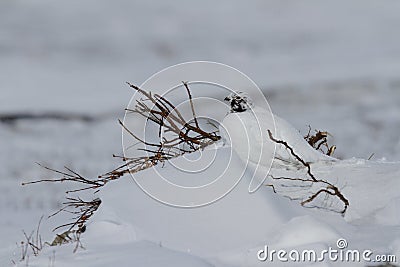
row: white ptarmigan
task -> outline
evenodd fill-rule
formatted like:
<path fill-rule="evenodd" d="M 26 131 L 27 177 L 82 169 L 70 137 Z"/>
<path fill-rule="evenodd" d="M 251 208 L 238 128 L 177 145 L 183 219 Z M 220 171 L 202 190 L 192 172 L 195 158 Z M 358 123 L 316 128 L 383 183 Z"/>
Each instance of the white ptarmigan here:
<path fill-rule="evenodd" d="M 267 176 L 272 164 L 294 165 L 298 165 L 299 161 L 294 157 L 286 147 L 271 140 L 268 130 L 270 130 L 274 139 L 285 141 L 291 147 L 295 153 L 305 161 L 311 163 L 321 161 L 334 161 L 335 159 L 325 155 L 311 147 L 295 128 L 283 119 L 271 113 L 271 111 L 252 105 L 251 101 L 248 96 L 242 97 L 236 93 L 236 95 L 227 97 L 225 100 L 230 102 L 231 106 L 231 112 L 223 119 L 221 130 L 222 136 L 226 143 L 229 143 L 240 158 L 254 174 L 249 187 L 249 192 L 253 192 L 259 188 Z"/>

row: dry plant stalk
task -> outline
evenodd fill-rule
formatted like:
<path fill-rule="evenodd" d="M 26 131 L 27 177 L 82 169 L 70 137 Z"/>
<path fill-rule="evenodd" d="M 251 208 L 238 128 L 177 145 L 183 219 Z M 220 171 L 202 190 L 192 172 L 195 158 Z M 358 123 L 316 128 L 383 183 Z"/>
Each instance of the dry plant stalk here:
<path fill-rule="evenodd" d="M 52 246 L 60 245 L 70 243 L 77 243 L 73 251 L 75 253 L 78 248 L 84 248 L 80 240 L 80 236 L 86 229 L 85 223 L 95 212 L 101 203 L 101 200 L 97 198 L 92 201 L 84 201 L 78 198 L 66 198 L 70 201 L 63 203 L 65 206 L 55 213 L 49 216 L 49 218 L 61 212 L 69 212 L 77 216 L 73 218 L 73 222 L 56 227 L 53 231 L 65 227 L 69 227 L 68 230 L 60 234 L 56 234 L 55 239 L 51 243 L 47 242 L 43 242 L 40 233 L 40 228 L 43 216 L 40 219 L 37 228 L 28 235 L 24 230 L 23 233 L 25 240 L 20 242 L 21 254 L 20 261 L 28 261 L 29 257 L 28 253 L 30 248 L 33 256 L 38 256 L 45 245 Z M 73 208 L 75 210 L 69 210 L 69 208 Z"/>
<path fill-rule="evenodd" d="M 137 149 L 148 153 L 148 155 L 134 158 L 119 157 L 126 163 L 114 170 L 98 177 L 105 178 L 117 178 L 127 173 L 135 173 L 151 167 L 187 153 L 191 153 L 203 148 L 217 141 L 221 138 L 218 134 L 218 127 L 214 125 L 215 131 L 208 132 L 202 129 L 195 112 L 193 100 L 191 92 L 187 82 L 183 82 L 184 87 L 187 94 L 191 110 L 191 119 L 186 120 L 181 113 L 171 101 L 160 95 L 147 92 L 132 84 L 126 83 L 144 97 L 136 101 L 135 109 L 126 109 L 127 112 L 139 114 L 147 120 L 158 126 L 158 137 L 161 139 L 159 143 L 148 142 L 140 138 L 126 127 L 119 119 L 119 123 L 128 134 L 145 146 L 145 148 Z M 162 134 L 169 133 L 169 138 Z"/>
<path fill-rule="evenodd" d="M 146 145 L 152 147 L 161 148 L 164 150 L 173 150 L 177 153 L 181 152 L 185 153 L 195 151 L 208 145 L 213 142 L 218 141 L 221 137 L 217 135 L 218 131 L 209 132 L 202 130 L 199 124 L 194 107 L 192 96 L 187 82 L 183 82 L 190 103 L 192 115 L 192 120 L 186 121 L 180 112 L 171 101 L 160 95 L 147 92 L 132 84 L 128 83 L 129 86 L 145 97 L 146 98 L 138 100 L 134 109 L 126 109 L 126 111 L 140 114 L 145 118 L 153 122 L 158 125 L 159 129 L 158 135 L 161 139 L 163 128 L 165 132 L 171 132 L 176 135 L 172 138 L 168 139 L 164 137 L 160 143 L 149 143 L 139 138 L 134 134 L 125 128 L 132 137 Z M 187 145 L 192 149 L 186 150 L 181 148 L 182 143 Z M 159 153 L 156 149 L 153 153 Z"/>
<path fill-rule="evenodd" d="M 20 242 L 21 252 L 21 256 L 20 261 L 24 261 L 25 260 L 29 257 L 28 253 L 29 249 L 30 248 L 34 256 L 37 256 L 39 253 L 43 248 L 43 244 L 42 239 L 40 233 L 40 228 L 43 217 L 42 215 L 39 221 L 37 228 L 28 235 L 24 230 L 23 233 L 25 240 Z"/>
<path fill-rule="evenodd" d="M 282 177 L 274 177 L 270 175 L 274 180 L 280 180 L 288 182 L 298 182 L 301 184 L 300 186 L 306 187 L 310 185 L 321 184 L 322 188 L 315 192 L 305 198 L 302 198 L 300 204 L 303 206 L 313 201 L 320 195 L 324 193 L 327 195 L 335 196 L 342 202 L 344 206 L 340 213 L 344 215 L 349 205 L 349 202 L 345 196 L 340 192 L 339 188 L 334 185 L 328 181 L 316 178 L 312 172 L 310 163 L 304 161 L 300 156 L 296 154 L 291 146 L 285 141 L 274 138 L 270 130 L 268 130 L 269 138 L 274 142 L 278 144 L 282 145 L 289 150 L 290 154 L 298 161 L 307 169 L 307 174 L 308 178 Z M 275 193 L 277 192 L 274 185 L 267 185 L 272 187 Z M 290 187 L 290 185 L 282 185 L 286 186 Z"/>
<path fill-rule="evenodd" d="M 56 246 L 70 243 L 74 243 L 76 244 L 74 249 L 73 252 L 74 253 L 76 252 L 78 248 L 84 248 L 80 240 L 80 237 L 83 232 L 82 232 L 79 230 L 68 230 L 60 234 L 57 234 L 55 238 L 52 242 L 53 243 L 48 243 L 46 242 L 47 245 L 52 246 Z"/>
<path fill-rule="evenodd" d="M 311 146 L 315 149 L 331 157 L 336 149 L 336 145 L 329 146 L 327 138 L 328 138 L 329 132 L 316 130 L 314 135 L 311 135 L 311 127 L 309 124 L 309 129 L 307 134 L 304 138 L 309 144 Z M 321 148 L 325 146 L 325 151 Z"/>
<path fill-rule="evenodd" d="M 192 118 L 185 122 L 184 117 L 171 101 L 162 96 L 145 91 L 134 85 L 128 83 L 128 85 L 144 97 L 137 101 L 134 109 L 128 109 L 125 111 L 139 114 L 149 121 L 158 125 L 158 135 L 161 141 L 158 143 L 150 143 L 140 139 L 132 132 L 119 119 L 119 124 L 136 140 L 143 144 L 145 148 L 138 149 L 147 152 L 147 155 L 134 158 L 129 158 L 112 155 L 123 160 L 124 164 L 111 171 L 101 175 L 94 179 L 88 179 L 70 168 L 65 166 L 65 171 L 58 170 L 36 163 L 40 166 L 46 169 L 62 176 L 61 178 L 51 179 L 42 179 L 34 181 L 22 183 L 22 185 L 34 184 L 44 182 L 71 182 L 79 184 L 79 188 L 66 191 L 66 194 L 88 190 L 94 190 L 97 192 L 110 181 L 115 180 L 129 173 L 135 173 L 154 166 L 186 153 L 194 152 L 207 146 L 221 138 L 218 134 L 218 127 L 214 125 L 215 131 L 209 132 L 202 129 L 195 112 L 192 95 L 189 87 L 187 83 L 183 82 L 184 87 L 188 97 L 190 105 Z M 84 232 L 86 228 L 85 224 L 98 208 L 102 201 L 98 198 L 91 201 L 85 201 L 79 198 L 66 197 L 68 201 L 63 203 L 64 207 L 48 217 L 52 217 L 62 212 L 66 212 L 74 215 L 72 222 L 67 223 L 56 227 L 53 231 L 63 228 L 68 228 L 63 233 L 57 234 L 52 243 L 44 243 L 51 246 L 65 244 L 67 243 L 76 242 L 75 252 L 78 247 L 82 247 L 80 240 L 80 235 Z M 32 240 L 32 234 L 29 236 L 24 233 L 27 241 L 21 243 L 23 258 L 25 258 L 29 245 L 36 256 L 42 246 L 41 239 L 39 247 L 35 242 L 38 238 Z M 162 135 L 163 131 L 170 134 L 170 139 Z"/>
<path fill-rule="evenodd" d="M 101 203 L 101 199 L 97 198 L 91 201 L 85 201 L 79 198 L 68 198 L 67 197 L 68 201 L 63 203 L 64 207 L 59 210 L 48 217 L 50 218 L 62 212 L 66 212 L 75 215 L 72 222 L 61 225 L 53 229 L 53 232 L 61 228 L 68 227 L 66 231 L 56 235 L 55 239 L 50 243 L 46 242 L 46 244 L 50 246 L 54 246 L 61 245 L 69 243 L 77 243 L 73 251 L 75 253 L 78 248 L 83 248 L 80 238 L 81 234 L 86 231 L 86 223 L 98 208 Z"/>
<path fill-rule="evenodd" d="M 52 230 L 55 231 L 61 228 L 68 227 L 68 231 L 70 231 L 77 227 L 76 231 L 79 233 L 83 233 L 87 227 L 85 225 L 89 218 L 91 217 L 101 204 L 101 201 L 98 197 L 91 201 L 85 201 L 79 198 L 67 198 L 68 201 L 63 203 L 64 207 L 49 216 L 49 218 L 53 217 L 61 212 L 66 212 L 75 215 L 72 222 L 58 226 Z"/>
<path fill-rule="evenodd" d="M 134 109 L 126 109 L 127 112 L 137 113 L 158 126 L 158 135 L 161 140 L 159 143 L 151 143 L 141 139 L 134 133 L 127 128 L 121 120 L 118 121 L 122 128 L 131 136 L 146 147 L 138 149 L 147 152 L 147 155 L 134 158 L 129 158 L 112 155 L 123 160 L 124 164 L 94 179 L 89 179 L 84 177 L 70 168 L 65 166 L 65 171 L 61 171 L 47 167 L 37 163 L 40 166 L 48 170 L 62 175 L 62 178 L 52 179 L 42 179 L 34 181 L 22 183 L 22 185 L 34 184 L 44 182 L 74 182 L 84 186 L 77 189 L 65 191 L 69 193 L 87 190 L 96 190 L 96 192 L 110 181 L 117 179 L 128 173 L 135 173 L 184 154 L 194 152 L 207 146 L 220 139 L 218 127 L 214 125 L 215 131 L 209 132 L 202 129 L 196 116 L 192 95 L 187 82 L 183 82 L 184 87 L 187 94 L 191 109 L 192 118 L 186 121 L 181 113 L 171 101 L 160 95 L 147 92 L 132 84 L 126 83 L 132 88 L 144 97 L 137 101 Z M 172 134 L 170 138 L 161 135 L 163 132 Z"/>
<path fill-rule="evenodd" d="M 38 163 L 37 164 L 45 169 L 62 175 L 62 177 L 61 178 L 53 179 L 44 179 L 28 182 L 23 182 L 22 185 L 26 185 L 39 183 L 46 182 L 65 182 L 67 181 L 85 185 L 85 187 L 80 188 L 66 191 L 67 195 L 69 193 L 87 190 L 92 189 L 97 189 L 105 185 L 111 178 L 108 177 L 100 178 L 92 180 L 89 179 L 84 177 L 78 173 L 69 168 L 70 167 L 65 166 L 63 167 L 67 170 L 66 171 L 62 171 L 50 168 L 51 167 L 44 166 Z"/>

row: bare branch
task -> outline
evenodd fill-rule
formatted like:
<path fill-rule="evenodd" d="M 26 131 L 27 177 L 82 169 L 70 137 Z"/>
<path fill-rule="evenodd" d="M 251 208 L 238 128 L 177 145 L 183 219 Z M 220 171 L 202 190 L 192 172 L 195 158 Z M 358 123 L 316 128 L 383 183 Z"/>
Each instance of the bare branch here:
<path fill-rule="evenodd" d="M 291 187 L 299 187 L 303 186 L 303 183 L 311 183 L 306 187 L 311 188 L 312 185 L 316 185 L 320 184 L 324 188 L 320 188 L 317 192 L 313 193 L 308 197 L 306 199 L 302 200 L 300 204 L 303 206 L 306 204 L 311 202 L 317 198 L 320 194 L 324 193 L 327 195 L 335 196 L 340 199 L 344 205 L 344 207 L 340 213 L 344 215 L 349 205 L 349 201 L 340 191 L 336 186 L 329 182 L 321 179 L 317 179 L 311 171 L 311 167 L 310 163 L 304 161 L 299 155 L 295 153 L 292 147 L 285 141 L 274 138 L 270 130 L 268 129 L 269 138 L 276 143 L 283 145 L 286 149 L 290 151 L 290 154 L 304 166 L 307 170 L 307 174 L 309 178 L 287 177 L 274 177 L 270 175 L 274 180 L 280 180 L 290 182 L 299 182 L 301 185 L 288 185 Z M 286 186 L 284 183 L 282 187 Z M 273 188 L 275 193 L 277 191 Z"/>
<path fill-rule="evenodd" d="M 282 140 L 278 140 L 273 137 L 271 131 L 268 129 L 269 138 L 276 143 L 284 145 L 290 152 L 293 157 L 294 157 L 307 168 L 307 172 L 308 174 L 314 182 L 317 182 L 317 180 L 314 176 L 311 171 L 311 167 L 309 163 L 307 162 L 306 162 L 294 152 L 293 148 L 288 145 L 288 143 Z"/>

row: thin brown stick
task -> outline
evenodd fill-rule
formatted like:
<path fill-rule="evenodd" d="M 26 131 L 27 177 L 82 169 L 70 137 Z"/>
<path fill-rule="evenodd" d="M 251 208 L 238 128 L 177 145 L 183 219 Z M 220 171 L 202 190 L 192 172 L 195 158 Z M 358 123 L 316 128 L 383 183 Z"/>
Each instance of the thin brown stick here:
<path fill-rule="evenodd" d="M 188 84 L 188 82 L 186 82 L 182 81 L 183 84 L 186 89 L 189 99 L 190 104 L 193 117 L 193 118 L 195 122 L 196 127 L 199 128 L 200 128 L 198 123 L 197 118 L 195 111 L 192 97 Z"/>
<path fill-rule="evenodd" d="M 91 217 L 101 204 L 101 199 L 97 198 L 91 201 L 85 201 L 79 198 L 71 198 L 67 197 L 68 201 L 63 203 L 64 207 L 49 216 L 49 218 L 54 216 L 61 212 L 67 212 L 76 215 L 73 219 L 73 221 L 69 223 L 63 224 L 53 229 L 55 231 L 61 228 L 69 227 L 68 231 L 72 230 L 76 226 L 78 226 L 78 230 L 82 229 L 89 218 Z"/>
<path fill-rule="evenodd" d="M 290 152 L 293 157 L 294 157 L 307 168 L 307 172 L 314 182 L 316 182 L 318 181 L 314 176 L 311 171 L 311 167 L 309 163 L 307 162 L 306 162 L 294 152 L 293 148 L 288 145 L 288 143 L 282 140 L 278 140 L 274 138 L 270 130 L 268 129 L 269 138 L 276 143 L 284 145 Z"/>
<path fill-rule="evenodd" d="M 345 214 L 346 211 L 349 205 L 349 201 L 340 191 L 336 186 L 329 182 L 325 180 L 317 179 L 311 171 L 310 163 L 304 161 L 300 156 L 296 154 L 291 146 L 285 141 L 274 138 L 270 130 L 268 129 L 269 138 L 273 141 L 278 144 L 284 145 L 286 149 L 288 149 L 293 157 L 299 161 L 303 166 L 307 168 L 307 174 L 311 179 L 294 178 L 286 177 L 276 177 L 270 176 L 274 179 L 283 180 L 299 181 L 304 182 L 320 183 L 325 184 L 326 188 L 321 189 L 309 197 L 305 200 L 301 202 L 301 205 L 304 205 L 308 203 L 313 201 L 319 194 L 324 193 L 337 197 L 343 202 L 344 206 L 343 211 L 342 209 L 341 214 Z"/>

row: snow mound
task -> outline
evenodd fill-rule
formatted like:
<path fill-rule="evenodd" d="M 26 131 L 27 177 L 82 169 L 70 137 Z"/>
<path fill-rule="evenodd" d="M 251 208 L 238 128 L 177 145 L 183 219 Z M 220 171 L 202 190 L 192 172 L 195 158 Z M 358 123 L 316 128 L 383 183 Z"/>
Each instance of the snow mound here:
<path fill-rule="evenodd" d="M 275 139 L 282 140 L 288 143 L 292 147 L 296 154 L 300 156 L 304 161 L 312 163 L 322 161 L 334 161 L 335 159 L 327 156 L 316 150 L 310 146 L 295 128 L 283 119 L 267 110 L 256 107 L 255 108 L 244 112 L 236 113 L 231 113 L 223 120 L 222 124 L 224 128 L 222 131 L 224 140 L 231 145 L 243 161 L 261 165 L 265 167 L 269 167 L 271 160 L 276 159 L 288 163 L 298 164 L 298 162 L 284 146 L 275 146 L 275 142 L 270 139 L 267 130 L 271 131 Z"/>
<path fill-rule="evenodd" d="M 163 204 L 141 190 L 132 177 L 126 176 L 110 183 L 98 193 L 103 202 L 87 226 L 87 232 L 80 238 L 86 248 L 71 256 L 72 246 L 55 247 L 57 266 L 183 266 L 266 266 L 257 257 L 257 253 L 267 246 L 271 249 L 322 251 L 328 247 L 336 248 L 337 239 L 345 239 L 351 249 L 369 249 L 376 254 L 395 255 L 399 258 L 400 246 L 400 213 L 398 207 L 400 196 L 399 187 L 400 163 L 373 162 L 359 159 L 337 160 L 315 151 L 291 125 L 277 116 L 272 117 L 268 112 L 254 108 L 253 112 L 229 113 L 223 121 L 222 126 L 225 144 L 216 145 L 215 159 L 212 164 L 218 164 L 230 156 L 229 175 L 240 173 L 245 165 L 242 179 L 226 196 L 211 204 L 195 208 L 181 208 Z M 268 175 L 262 172 L 282 173 L 297 176 L 301 167 L 292 168 L 296 161 L 286 148 L 271 141 L 266 134 L 267 129 L 271 130 L 275 138 L 287 142 L 300 157 L 309 162 L 315 176 L 328 181 L 337 186 L 351 203 L 344 217 L 327 209 L 305 208 L 298 203 L 273 192 L 270 187 L 264 186 L 269 180 L 251 194 L 247 189 L 255 176 L 259 182 Z M 182 156 L 169 163 L 139 172 L 134 177 L 154 184 L 161 177 L 170 177 L 176 183 L 185 182 L 185 186 L 198 185 L 202 177 L 215 177 L 217 168 L 209 167 L 195 173 L 180 171 L 174 166 L 183 166 L 187 158 Z M 46 248 L 40 256 L 30 260 L 30 266 L 42 266 L 49 263 L 54 248 Z M 314 263 L 314 266 L 348 266 L 348 262 L 332 262 Z M 352 266 L 366 266 L 368 262 L 352 262 Z M 285 263 L 274 260 L 273 266 L 285 266 Z M 310 266 L 311 262 L 301 262 L 298 266 Z M 333 204 L 326 199 L 321 200 L 328 206 Z M 261 161 L 260 168 L 254 171 L 256 163 Z M 213 149 L 207 149 L 204 154 L 211 153 Z M 264 159 L 275 162 L 265 164 Z M 236 153 L 230 153 L 229 145 Z"/>

